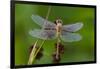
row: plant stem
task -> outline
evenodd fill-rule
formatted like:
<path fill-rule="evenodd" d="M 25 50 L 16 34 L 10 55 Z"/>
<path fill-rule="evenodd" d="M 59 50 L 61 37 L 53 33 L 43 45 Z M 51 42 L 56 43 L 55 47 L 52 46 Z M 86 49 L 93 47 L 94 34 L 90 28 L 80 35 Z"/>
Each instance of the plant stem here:
<path fill-rule="evenodd" d="M 51 8 L 51 6 L 49 6 L 48 9 L 48 11 L 45 18 L 46 20 L 44 22 L 44 26 L 47 22 L 48 18 L 50 14 Z"/>
<path fill-rule="evenodd" d="M 31 52 L 30 57 L 29 55 L 28 65 L 32 64 L 34 55 L 36 51 L 36 47 L 38 40 L 37 40 L 34 45 Z"/>
<path fill-rule="evenodd" d="M 44 40 L 38 50 L 36 50 L 36 47 L 38 40 L 37 40 L 34 45 L 34 47 L 33 47 L 28 61 L 28 65 L 32 64 L 35 59 L 35 58 L 43 45 L 45 41 L 46 40 Z M 46 17 L 46 21 L 45 19 L 44 24 L 47 23 L 47 20 L 49 16 L 51 10 L 51 6 L 49 6 L 48 11 Z"/>
<path fill-rule="evenodd" d="M 42 47 L 45 41 L 46 40 L 44 40 L 39 48 L 36 52 L 33 58 L 33 63 L 38 53 Z"/>
<path fill-rule="evenodd" d="M 45 19 L 44 24 L 48 23 L 47 22 L 47 20 L 49 16 L 51 10 L 51 6 L 49 6 L 48 9 L 48 11 L 46 15 L 46 21 Z M 39 48 L 36 52 L 33 58 L 33 63 L 38 53 L 43 45 L 45 41 L 46 40 L 44 40 Z"/>

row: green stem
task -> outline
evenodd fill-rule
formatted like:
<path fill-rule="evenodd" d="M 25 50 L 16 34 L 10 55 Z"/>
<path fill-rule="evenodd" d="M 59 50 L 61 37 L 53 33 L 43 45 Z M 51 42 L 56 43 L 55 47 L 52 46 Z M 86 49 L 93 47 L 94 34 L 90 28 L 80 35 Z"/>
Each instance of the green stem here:
<path fill-rule="evenodd" d="M 45 41 L 45 39 L 37 51 L 36 48 L 35 48 L 37 44 L 38 40 L 35 42 L 33 49 L 32 47 L 32 52 L 31 53 L 28 61 L 28 65 L 32 64 L 32 63 L 35 59 L 35 58 L 37 55 L 39 51 L 43 45 Z M 48 11 L 46 17 L 46 21 L 44 21 L 44 24 L 47 23 L 47 20 L 51 10 L 51 6 L 49 6 Z"/>
<path fill-rule="evenodd" d="M 37 40 L 34 45 L 31 52 L 30 57 L 29 55 L 28 65 L 32 64 L 34 55 L 35 55 L 36 49 L 36 47 L 38 40 Z"/>
<path fill-rule="evenodd" d="M 44 40 L 39 48 L 36 52 L 33 58 L 33 63 L 38 53 L 42 47 L 45 41 L 46 40 Z"/>
<path fill-rule="evenodd" d="M 51 8 L 51 6 L 49 6 L 48 9 L 48 11 L 45 18 L 46 20 L 44 22 L 44 26 L 47 22 L 48 18 L 50 14 Z"/>
<path fill-rule="evenodd" d="M 34 61 L 38 53 L 43 45 L 45 41 L 46 40 L 44 40 L 39 48 L 36 52 L 33 58 L 33 62 Z M 47 20 L 50 14 L 51 8 L 51 6 L 49 6 L 48 9 L 48 11 L 46 15 L 46 21 L 45 19 L 44 24 L 47 23 Z"/>

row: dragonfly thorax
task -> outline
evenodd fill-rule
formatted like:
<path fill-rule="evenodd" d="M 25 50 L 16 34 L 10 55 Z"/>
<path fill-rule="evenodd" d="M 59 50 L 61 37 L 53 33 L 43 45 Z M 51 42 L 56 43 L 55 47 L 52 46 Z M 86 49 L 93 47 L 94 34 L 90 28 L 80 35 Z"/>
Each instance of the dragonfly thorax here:
<path fill-rule="evenodd" d="M 56 36 L 59 37 L 61 35 L 62 25 L 62 20 L 56 20 L 56 32 L 57 32 Z"/>
<path fill-rule="evenodd" d="M 62 28 L 62 24 L 61 23 L 57 23 L 56 28 L 57 32 L 61 32 Z"/>
<path fill-rule="evenodd" d="M 56 28 L 57 32 L 61 32 L 62 27 L 62 23 L 63 23 L 61 19 L 57 19 L 56 22 Z"/>

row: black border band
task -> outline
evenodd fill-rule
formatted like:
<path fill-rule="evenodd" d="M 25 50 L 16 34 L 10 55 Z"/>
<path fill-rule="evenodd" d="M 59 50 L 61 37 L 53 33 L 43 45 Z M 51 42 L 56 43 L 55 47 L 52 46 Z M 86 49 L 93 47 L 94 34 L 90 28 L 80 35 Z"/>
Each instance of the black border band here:
<path fill-rule="evenodd" d="M 11 36 L 10 42 L 11 46 L 10 47 L 11 50 L 10 51 L 11 54 L 10 59 L 11 60 L 10 65 L 11 68 L 22 68 L 35 67 L 39 67 L 50 66 L 54 66 L 67 65 L 72 65 L 81 64 L 85 64 L 96 63 L 96 7 L 95 5 L 83 5 L 77 4 L 79 5 L 75 4 L 70 4 L 56 3 L 40 2 L 26 1 L 25 1 L 11 1 L 10 5 L 11 9 L 10 7 L 11 10 L 10 15 L 11 13 L 10 17 L 11 19 L 11 23 L 10 27 L 11 25 L 10 30 L 10 38 Z M 94 43 L 95 41 L 94 46 L 95 46 L 94 51 L 95 51 L 94 56 L 94 61 L 90 61 L 78 62 L 64 63 L 54 64 L 48 64 L 34 65 L 21 65 L 15 66 L 15 46 L 14 48 L 15 44 L 15 4 L 30 4 L 43 5 L 50 5 L 54 6 L 52 5 L 57 6 L 66 6 L 79 7 L 92 8 L 94 8 L 95 10 L 95 15 L 94 13 L 95 17 L 95 23 L 94 34 L 94 38 L 95 40 Z"/>

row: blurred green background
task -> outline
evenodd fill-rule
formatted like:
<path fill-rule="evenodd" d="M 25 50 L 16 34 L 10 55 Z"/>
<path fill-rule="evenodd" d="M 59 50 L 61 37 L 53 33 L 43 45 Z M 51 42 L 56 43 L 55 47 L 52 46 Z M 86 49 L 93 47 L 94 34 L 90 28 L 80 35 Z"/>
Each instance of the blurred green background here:
<path fill-rule="evenodd" d="M 95 18 L 94 14 L 95 12 L 94 8 L 90 8 L 76 7 L 59 6 L 52 6 L 52 7 L 48 20 L 54 22 L 58 16 L 59 17 L 63 20 L 64 25 L 65 24 L 67 24 L 79 22 L 83 22 L 84 25 L 82 29 L 77 32 L 77 33 L 81 34 L 82 38 L 82 40 L 78 41 L 79 42 L 65 43 L 63 42 L 65 50 L 64 49 L 64 54 L 62 55 L 60 63 L 78 62 L 90 61 L 94 61 L 94 26 Z M 26 65 L 28 61 L 29 55 L 29 47 L 33 44 L 34 44 L 37 39 L 29 35 L 29 31 L 36 28 L 40 28 L 33 20 L 32 22 L 31 16 L 32 14 L 36 14 L 40 16 L 45 17 L 47 13 L 48 9 L 48 6 L 42 5 L 37 5 L 21 4 L 16 4 L 15 7 L 15 64 L 18 65 Z M 44 56 L 39 60 L 37 60 L 36 59 L 35 64 L 52 64 L 52 55 L 55 50 L 55 46 L 54 45 L 56 41 L 54 40 L 48 40 L 50 41 L 46 41 L 43 47 L 44 51 L 43 52 Z M 37 44 L 41 44 L 42 39 L 41 41 Z"/>

